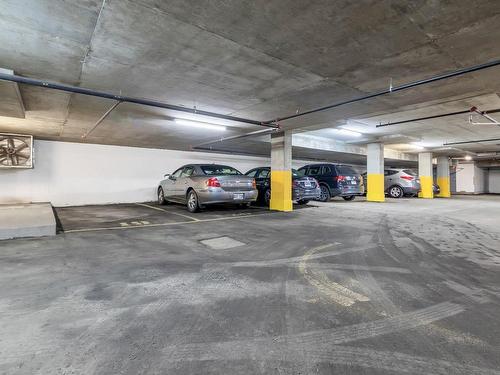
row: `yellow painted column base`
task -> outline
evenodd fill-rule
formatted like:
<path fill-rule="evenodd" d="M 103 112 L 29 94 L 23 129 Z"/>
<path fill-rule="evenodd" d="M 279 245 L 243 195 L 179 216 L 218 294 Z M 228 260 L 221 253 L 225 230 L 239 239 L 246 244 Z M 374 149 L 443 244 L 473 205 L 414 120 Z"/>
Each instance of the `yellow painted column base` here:
<path fill-rule="evenodd" d="M 447 198 L 451 197 L 450 181 L 450 177 L 438 177 L 437 179 L 437 183 L 440 189 L 440 193 L 435 196 L 439 197 Z"/>
<path fill-rule="evenodd" d="M 367 184 L 366 188 L 367 190 L 367 201 L 376 202 L 385 202 L 384 174 L 367 174 Z"/>
<path fill-rule="evenodd" d="M 271 172 L 271 192 L 270 209 L 280 211 L 293 211 L 292 194 L 292 174 L 290 170 L 287 171 L 273 170 Z"/>
<path fill-rule="evenodd" d="M 434 198 L 433 189 L 433 177 L 431 176 L 419 176 L 420 180 L 421 190 L 418 196 L 421 198 L 431 199 Z"/>

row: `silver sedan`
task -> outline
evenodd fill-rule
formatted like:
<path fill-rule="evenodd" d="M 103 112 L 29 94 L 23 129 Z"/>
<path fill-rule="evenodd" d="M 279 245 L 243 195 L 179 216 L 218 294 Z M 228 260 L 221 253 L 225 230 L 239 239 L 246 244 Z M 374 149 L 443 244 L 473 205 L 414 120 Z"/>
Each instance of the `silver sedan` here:
<path fill-rule="evenodd" d="M 258 193 L 256 187 L 255 180 L 244 175 L 236 169 L 229 166 L 212 164 L 190 164 L 180 168 L 173 173 L 165 175 L 165 178 L 160 183 L 157 190 L 159 204 L 165 204 L 168 202 L 176 202 L 186 204 L 189 212 L 198 212 L 204 205 L 220 203 L 224 203 L 241 204 L 247 206 L 252 202 L 256 201 Z"/>

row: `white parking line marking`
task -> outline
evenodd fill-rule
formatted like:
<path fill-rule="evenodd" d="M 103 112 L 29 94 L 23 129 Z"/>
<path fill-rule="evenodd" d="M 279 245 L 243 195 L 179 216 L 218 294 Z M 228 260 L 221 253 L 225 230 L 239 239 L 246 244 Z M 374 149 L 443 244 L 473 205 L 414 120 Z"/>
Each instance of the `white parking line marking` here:
<path fill-rule="evenodd" d="M 162 208 L 149 205 L 148 204 L 136 203 L 136 205 L 146 207 L 159 211 L 167 212 L 167 213 L 179 216 L 190 219 L 194 221 L 200 221 L 200 219 L 183 214 L 163 209 Z"/>
<path fill-rule="evenodd" d="M 91 232 L 94 231 L 119 230 L 125 230 L 142 228 L 153 227 L 173 226 L 178 225 L 191 224 L 195 224 L 207 222 L 223 221 L 232 220 L 236 220 L 251 217 L 253 217 L 274 214 L 279 214 L 277 213 L 266 212 L 268 213 L 254 214 L 249 215 L 242 217 L 227 217 L 208 219 L 198 219 L 195 221 L 171 222 L 167 223 L 152 224 L 146 225 L 137 225 L 125 227 L 124 226 L 114 227 L 89 228 L 77 229 L 63 231 L 63 233 Z"/>

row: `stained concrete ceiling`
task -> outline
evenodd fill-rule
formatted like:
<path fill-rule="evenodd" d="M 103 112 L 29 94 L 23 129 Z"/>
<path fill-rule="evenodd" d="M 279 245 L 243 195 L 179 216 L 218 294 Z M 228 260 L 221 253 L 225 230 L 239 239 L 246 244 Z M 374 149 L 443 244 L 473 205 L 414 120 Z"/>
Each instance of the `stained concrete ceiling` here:
<path fill-rule="evenodd" d="M 261 120 L 268 120 L 318 107 L 387 88 L 391 80 L 396 85 L 500 58 L 500 2 L 496 0 L 472 0 L 467 2 L 378 0 L 340 1 L 259 0 L 250 2 L 194 0 L 3 0 L 0 4 L 0 67 L 14 70 L 16 74 L 127 95 L 148 98 L 179 105 Z M 500 137 L 500 126 L 470 127 L 466 115 L 376 129 L 378 123 L 468 109 L 474 105 L 482 109 L 500 108 L 500 67 L 486 70 L 283 122 L 281 127 L 301 132 L 314 130 L 317 136 L 333 137 L 328 128 L 347 125 L 365 133 L 362 139 L 340 139 L 349 142 L 370 141 L 382 136 L 388 147 L 402 150 L 412 141 L 436 148 L 447 142 Z M 31 134 L 46 139 L 78 141 L 114 102 L 107 100 L 19 85 L 26 117 L 0 112 L 0 131 Z M 88 142 L 188 150 L 193 145 L 217 138 L 257 130 L 255 126 L 234 124 L 223 134 L 177 125 L 170 120 L 175 117 L 191 117 L 171 111 L 123 103 L 87 138 Z M 497 143 L 460 145 L 464 151 L 500 150 Z M 251 142 L 240 142 L 241 152 L 251 152 Z"/>

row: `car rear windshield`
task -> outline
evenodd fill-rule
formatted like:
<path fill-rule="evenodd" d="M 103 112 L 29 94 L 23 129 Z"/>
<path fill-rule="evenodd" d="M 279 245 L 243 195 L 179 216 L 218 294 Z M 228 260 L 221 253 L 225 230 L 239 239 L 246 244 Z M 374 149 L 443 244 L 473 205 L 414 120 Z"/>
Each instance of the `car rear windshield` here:
<path fill-rule="evenodd" d="M 337 164 L 336 169 L 339 175 L 356 175 L 358 174 L 352 167 L 343 165 L 338 165 Z"/>
<path fill-rule="evenodd" d="M 304 175 L 304 170 L 300 170 L 292 169 L 292 176 L 295 177 L 303 177 Z"/>
<path fill-rule="evenodd" d="M 204 174 L 207 175 L 240 175 L 243 174 L 234 168 L 228 166 L 220 165 L 205 165 L 207 166 L 202 166 L 200 167 Z"/>
<path fill-rule="evenodd" d="M 404 171 L 403 169 L 403 172 L 411 176 L 417 176 L 417 173 L 414 171 L 409 169 L 405 169 Z"/>

